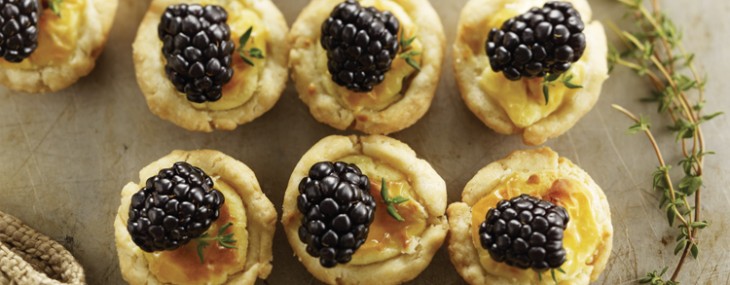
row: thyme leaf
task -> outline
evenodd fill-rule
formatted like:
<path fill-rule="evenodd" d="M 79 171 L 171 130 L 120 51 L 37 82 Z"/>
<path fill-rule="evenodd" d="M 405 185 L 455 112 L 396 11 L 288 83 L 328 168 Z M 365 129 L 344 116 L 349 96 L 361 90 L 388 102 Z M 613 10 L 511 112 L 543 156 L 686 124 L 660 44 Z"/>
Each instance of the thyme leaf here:
<path fill-rule="evenodd" d="M 571 73 L 556 74 L 552 73 L 548 73 L 543 77 L 542 88 L 543 96 L 545 100 L 545 106 L 549 103 L 550 94 L 549 96 L 549 87 L 553 85 L 555 82 L 559 81 L 565 86 L 570 89 L 576 89 L 583 88 L 583 86 L 572 82 L 574 75 Z"/>
<path fill-rule="evenodd" d="M 552 280 L 556 285 L 559 283 L 557 279 L 556 272 L 556 271 L 560 273 L 565 274 L 565 271 L 561 268 L 551 268 L 550 271 L 550 275 Z M 542 284 L 543 279 L 542 274 L 544 272 L 540 271 L 536 271 L 538 270 L 534 271 L 537 273 L 539 283 Z"/>
<path fill-rule="evenodd" d="M 56 16 L 61 17 L 61 10 L 60 6 L 63 1 L 64 0 L 48 0 L 48 5 L 51 10 Z"/>
<path fill-rule="evenodd" d="M 238 53 L 242 60 L 247 64 L 251 66 L 255 66 L 254 62 L 249 58 L 263 59 L 265 58 L 261 49 L 255 47 L 248 49 L 245 48 L 250 39 L 252 34 L 253 26 L 250 26 L 246 31 L 239 39 L 239 44 Z"/>
<path fill-rule="evenodd" d="M 552 269 L 550 270 L 552 279 L 555 283 L 557 285 L 558 283 L 556 276 L 555 271 L 556 270 Z"/>
<path fill-rule="evenodd" d="M 635 133 L 646 131 L 650 129 L 650 123 L 649 123 L 647 118 L 643 116 L 641 116 L 639 120 L 639 122 L 629 127 L 628 132 L 631 134 L 637 134 Z"/>
<path fill-rule="evenodd" d="M 264 58 L 263 53 L 259 48 L 254 48 L 256 47 L 252 48 L 251 48 L 249 52 L 250 56 L 258 59 L 262 59 Z"/>
<path fill-rule="evenodd" d="M 405 60 L 407 64 L 416 70 L 420 72 L 420 66 L 414 57 L 420 55 L 421 52 L 413 50 L 411 45 L 415 40 L 417 36 L 413 36 L 407 39 L 405 37 L 405 31 L 402 30 L 400 40 L 401 53 L 398 55 Z"/>
<path fill-rule="evenodd" d="M 573 83 L 572 80 L 574 75 L 571 73 L 566 75 L 565 75 L 562 80 L 562 82 L 567 88 L 572 89 L 578 89 L 583 88 L 583 86 L 578 84 Z"/>
<path fill-rule="evenodd" d="M 382 178 L 381 183 L 381 196 L 383 200 L 386 205 L 386 209 L 390 216 L 396 220 L 400 222 L 406 221 L 399 213 L 395 205 L 399 204 L 404 203 L 410 200 L 409 198 L 398 196 L 392 198 L 390 197 L 385 178 Z"/>

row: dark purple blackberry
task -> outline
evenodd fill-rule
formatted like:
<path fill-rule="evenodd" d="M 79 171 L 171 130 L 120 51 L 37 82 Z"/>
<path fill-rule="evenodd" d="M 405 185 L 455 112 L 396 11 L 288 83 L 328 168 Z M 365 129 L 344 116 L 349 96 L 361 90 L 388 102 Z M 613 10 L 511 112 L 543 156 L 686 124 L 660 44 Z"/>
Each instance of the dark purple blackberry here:
<path fill-rule="evenodd" d="M 158 28 L 158 34 L 163 43 L 162 51 L 166 61 L 165 70 L 167 75 L 178 91 L 186 94 L 188 100 L 195 103 L 214 102 L 221 98 L 223 85 L 230 81 L 233 75 L 232 56 L 234 49 L 234 44 L 230 39 L 230 29 L 227 23 L 227 12 L 220 6 L 215 5 L 201 6 L 197 4 L 180 4 L 167 7 L 161 18 Z"/>
<path fill-rule="evenodd" d="M 524 77 L 542 77 L 549 73 L 556 75 L 561 74 L 569 69 L 572 63 L 578 61 L 584 52 L 586 45 L 586 37 L 582 32 L 584 28 L 584 24 L 578 11 L 568 2 L 548 2 L 542 8 L 534 7 L 527 12 L 512 18 L 502 24 L 500 29 L 493 28 L 489 33 L 486 43 L 486 51 L 492 70 L 496 72 L 502 71 L 506 78 L 514 81 Z"/>
<path fill-rule="evenodd" d="M 20 62 L 29 56 L 37 48 L 38 42 L 38 23 L 41 6 L 38 0 L 0 0 L 0 55 L 7 61 L 16 63 Z"/>
<path fill-rule="evenodd" d="M 524 194 L 509 200 L 503 200 L 498 203 L 496 208 L 490 209 L 486 215 L 485 221 L 480 225 L 479 234 L 481 246 L 488 251 L 491 257 L 497 262 L 501 262 L 524 269 L 531 268 L 538 271 L 543 271 L 549 268 L 559 268 L 566 260 L 566 252 L 563 246 L 563 234 L 569 220 L 568 213 L 564 208 L 528 195 Z"/>
<path fill-rule="evenodd" d="M 400 25 L 398 19 L 388 11 L 381 12 L 373 7 L 362 7 L 357 1 L 347 0 L 334 8 L 329 17 L 321 26 L 321 45 L 327 51 L 328 63 L 328 69 L 334 82 L 356 92 L 367 92 L 372 90 L 374 86 L 382 82 L 386 73 L 391 67 L 392 62 L 399 49 L 398 31 Z"/>
<path fill-rule="evenodd" d="M 350 261 L 353 253 L 366 241 L 369 231 L 369 227 L 374 218 L 376 203 L 370 193 L 370 183 L 368 177 L 362 173 L 356 165 L 342 162 L 319 162 L 312 166 L 307 177 L 301 180 L 297 200 L 298 209 L 303 215 L 298 232 L 300 240 L 307 245 L 306 250 L 312 257 L 319 257 L 321 266 L 330 268 L 335 266 L 339 263 L 346 263 Z"/>
<path fill-rule="evenodd" d="M 204 234 L 220 214 L 219 210 L 225 201 L 223 194 L 215 189 L 213 182 L 201 169 L 184 162 L 177 162 L 170 168 L 161 169 L 157 175 L 147 179 L 145 187 L 140 190 L 132 196 L 127 227 L 132 239 L 139 247 L 147 252 L 176 249 L 186 244 L 191 240 Z"/>

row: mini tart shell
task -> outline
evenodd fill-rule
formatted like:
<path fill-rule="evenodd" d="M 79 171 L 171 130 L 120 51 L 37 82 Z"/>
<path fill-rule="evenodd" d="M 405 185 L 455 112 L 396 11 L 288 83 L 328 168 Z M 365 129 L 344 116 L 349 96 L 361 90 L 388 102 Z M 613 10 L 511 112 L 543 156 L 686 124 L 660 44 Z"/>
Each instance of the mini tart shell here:
<path fill-rule="evenodd" d="M 243 271 L 228 276 L 227 284 L 254 284 L 257 278 L 266 279 L 272 270 L 272 244 L 277 215 L 275 208 L 262 191 L 253 171 L 247 166 L 241 162 L 218 151 L 212 150 L 206 150 L 186 151 L 177 150 L 143 168 L 140 172 L 140 183 L 128 182 L 123 189 L 121 195 L 121 203 L 114 222 L 116 248 L 123 277 L 129 284 L 162 284 L 150 271 L 142 250 L 133 242 L 126 228 L 131 197 L 135 193 L 141 188 L 140 184 L 145 182 L 147 178 L 156 175 L 160 169 L 171 167 L 175 162 L 184 161 L 200 168 L 212 177 L 219 176 L 239 195 L 243 203 L 247 220 L 248 247 Z"/>
<path fill-rule="evenodd" d="M 497 187 L 503 178 L 517 172 L 537 173 L 543 171 L 559 171 L 558 178 L 571 178 L 581 182 L 587 192 L 591 192 L 596 199 L 590 202 L 596 206 L 591 210 L 596 219 L 598 229 L 602 234 L 594 255 L 592 264 L 584 264 L 573 280 L 564 280 L 559 284 L 587 284 L 597 279 L 606 266 L 611 252 L 613 240 L 613 229 L 610 216 L 610 208 L 605 195 L 601 189 L 591 178 L 588 174 L 567 159 L 561 157 L 548 147 L 533 150 L 515 151 L 504 159 L 491 163 L 480 170 L 467 184 L 462 194 L 462 202 L 456 202 L 450 205 L 447 211 L 449 219 L 450 229 L 448 248 L 450 258 L 458 273 L 470 284 L 514 285 L 523 284 L 510 279 L 494 275 L 485 269 L 480 262 L 478 251 L 472 238 L 472 227 L 480 225 L 472 225 L 471 207 L 484 197 L 492 193 Z"/>
<path fill-rule="evenodd" d="M 78 27 L 79 31 L 79 38 L 75 49 L 65 61 L 53 65 L 35 66 L 31 69 L 9 68 L 0 68 L 0 83 L 11 90 L 32 93 L 54 92 L 69 87 L 82 77 L 87 75 L 94 69 L 96 60 L 103 50 L 109 36 L 110 30 L 114 20 L 119 0 L 87 0 L 84 11 L 84 24 Z"/>
<path fill-rule="evenodd" d="M 445 214 L 447 199 L 445 182 L 425 160 L 418 159 L 414 151 L 404 143 L 388 137 L 376 135 L 364 137 L 350 136 L 329 136 L 319 141 L 303 156 L 294 169 L 284 196 L 282 223 L 289 242 L 300 261 L 317 279 L 328 284 L 399 284 L 414 279 L 427 267 L 435 253 L 441 246 L 448 231 L 448 225 Z M 314 163 L 322 161 L 335 161 L 340 158 L 357 154 L 362 154 L 384 162 L 407 176 L 414 192 L 419 198 L 419 202 L 426 210 L 430 221 L 421 236 L 415 252 L 410 254 L 402 254 L 384 261 L 363 265 L 339 264 L 333 268 L 328 269 L 321 266 L 318 258 L 311 257 L 306 251 L 306 245 L 299 240 L 298 231 L 300 224 L 300 215 L 297 208 L 298 185 L 302 178 L 306 177 L 310 168 Z M 381 211 L 386 209 L 376 209 Z"/>
<path fill-rule="evenodd" d="M 419 29 L 417 36 L 424 46 L 421 56 L 421 70 L 409 79 L 410 83 L 405 85 L 402 98 L 381 111 L 370 110 L 366 109 L 355 111 L 347 108 L 338 101 L 337 94 L 328 94 L 322 81 L 332 81 L 328 70 L 317 70 L 317 51 L 322 48 L 320 44 L 321 26 L 335 6 L 343 0 L 313 0 L 302 11 L 293 25 L 288 40 L 292 47 L 289 65 L 292 70 L 292 76 L 300 98 L 309 108 L 311 113 L 316 120 L 341 130 L 350 128 L 370 134 L 387 134 L 402 130 L 416 123 L 427 111 L 435 94 L 441 72 L 445 42 L 443 28 L 438 15 L 428 0 L 401 0 L 396 2 L 403 7 Z M 320 13 L 327 10 L 326 14 Z"/>
<path fill-rule="evenodd" d="M 524 143 L 528 145 L 540 145 L 548 139 L 556 137 L 568 131 L 582 117 L 592 109 L 599 97 L 603 82 L 608 78 L 607 55 L 607 43 L 604 29 L 600 22 L 591 20 L 592 12 L 587 0 L 563 0 L 572 3 L 579 12 L 586 25 L 584 32 L 591 52 L 584 54 L 580 60 L 587 60 L 587 68 L 583 82 L 574 82 L 583 86 L 570 99 L 566 99 L 559 108 L 544 118 L 523 129 L 516 126 L 498 103 L 485 94 L 480 85 L 482 71 L 487 68 L 491 68 L 484 48 L 487 36 L 489 31 L 480 25 L 483 20 L 499 12 L 504 5 L 510 5 L 508 0 L 470 0 L 463 9 L 461 14 L 453 53 L 454 71 L 462 98 L 470 110 L 485 124 L 497 133 L 504 134 L 522 134 Z M 534 2 L 534 7 L 540 7 L 549 0 L 515 0 Z M 500 94 L 500 96 L 516 96 L 519 94 Z M 479 47 L 476 51 L 472 47 Z"/>
<path fill-rule="evenodd" d="M 165 61 L 161 54 L 162 42 L 158 37 L 158 26 L 162 14 L 168 6 L 183 3 L 188 4 L 201 3 L 201 0 L 153 0 L 139 27 L 133 46 L 133 56 L 137 81 L 147 102 L 149 108 L 154 114 L 179 126 L 192 131 L 211 132 L 215 130 L 233 130 L 239 125 L 252 121 L 271 109 L 279 99 L 286 85 L 287 77 L 286 63 L 288 59 L 289 51 L 286 39 L 288 27 L 282 14 L 271 0 L 245 0 L 246 6 L 258 13 L 268 31 L 268 38 L 265 65 L 252 97 L 242 105 L 228 110 L 217 111 L 195 108 L 182 93 L 178 92 L 165 73 Z M 234 50 L 233 56 L 239 56 Z M 237 43 L 238 39 L 230 39 Z"/>

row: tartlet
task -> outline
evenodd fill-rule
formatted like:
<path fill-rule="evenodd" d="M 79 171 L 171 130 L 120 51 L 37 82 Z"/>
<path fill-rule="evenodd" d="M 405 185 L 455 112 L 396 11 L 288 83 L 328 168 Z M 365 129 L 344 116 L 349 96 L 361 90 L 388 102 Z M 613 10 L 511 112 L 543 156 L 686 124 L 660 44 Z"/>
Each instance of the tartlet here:
<path fill-rule="evenodd" d="M 292 48 L 289 63 L 300 99 L 309 107 L 311 113 L 316 120 L 341 130 L 350 128 L 370 134 L 386 134 L 402 130 L 412 125 L 426 113 L 431 104 L 439 81 L 444 50 L 444 37 L 443 28 L 436 12 L 427 0 L 406 0 L 402 1 L 384 0 L 365 0 L 355 4 L 364 9 L 375 7 L 377 13 L 390 13 L 399 23 L 398 28 L 392 27 L 398 34 L 390 33 L 386 39 L 379 38 L 382 44 L 392 40 L 399 43 L 396 54 L 389 53 L 393 60 L 385 60 L 387 67 L 381 82 L 366 84 L 369 90 L 352 90 L 335 82 L 329 66 L 328 53 L 323 47 L 321 39 L 324 31 L 340 34 L 340 29 L 329 30 L 323 27 L 333 11 L 345 3 L 354 4 L 340 0 L 313 0 L 304 8 L 293 25 L 288 39 Z M 409 52 L 414 52 L 411 57 L 420 70 L 408 64 L 404 56 Z M 368 70 L 375 69 L 376 63 L 363 64 L 356 69 Z M 370 42 L 388 32 L 369 32 Z M 361 27 L 378 26 L 374 21 L 362 20 Z M 362 56 L 367 57 L 370 50 L 362 47 Z M 415 37 L 413 41 L 407 41 Z"/>
<path fill-rule="evenodd" d="M 12 90 L 32 93 L 53 92 L 66 88 L 91 72 L 108 39 L 110 30 L 114 20 L 119 0 L 66 0 L 56 4 L 57 13 L 50 8 L 39 7 L 37 15 L 37 24 L 33 33 L 37 39 L 37 46 L 28 57 L 19 62 L 9 62 L 0 55 L 0 84 Z M 29 45 L 27 37 L 24 44 Z"/>
<path fill-rule="evenodd" d="M 516 81 L 507 80 L 501 72 L 496 72 L 491 69 L 490 60 L 486 52 L 486 44 L 491 28 L 498 28 L 510 18 L 527 12 L 532 8 L 542 8 L 546 0 L 470 0 L 463 9 L 459 23 L 453 55 L 455 76 L 463 99 L 468 107 L 483 123 L 496 132 L 502 134 L 521 134 L 525 143 L 529 145 L 538 145 L 567 131 L 594 106 L 600 94 L 603 82 L 607 79 L 607 46 L 605 33 L 601 23 L 592 19 L 592 13 L 588 2 L 584 0 L 569 0 L 575 10 L 579 12 L 585 27 L 582 32 L 585 36 L 585 51 L 566 73 L 574 77 L 572 83 L 583 87 L 578 89 L 566 88 L 556 81 L 550 88 L 550 100 L 546 104 L 542 89 L 543 77 L 523 78 Z"/>
<path fill-rule="evenodd" d="M 287 70 L 286 65 L 289 53 L 286 37 L 288 27 L 282 14 L 271 0 L 227 0 L 223 1 L 201 0 L 153 0 L 138 30 L 133 46 L 134 63 L 137 80 L 150 110 L 158 116 L 188 130 L 207 132 L 215 130 L 232 130 L 259 117 L 272 108 L 281 96 L 287 80 Z M 222 59 L 224 51 L 230 51 L 229 58 L 216 64 L 218 68 L 224 66 L 233 71 L 228 80 L 219 87 L 218 98 L 203 102 L 191 101 L 186 97 L 187 91 L 178 89 L 169 77 L 166 68 L 169 61 L 162 52 L 164 44 L 160 37 L 158 27 L 167 8 L 184 4 L 188 6 L 199 5 L 204 7 L 215 6 L 221 7 L 227 14 L 226 22 L 229 38 L 225 41 L 235 46 L 227 48 L 217 45 Z M 192 68 L 193 57 L 183 51 L 175 51 L 185 56 Z M 250 29 L 251 33 L 243 48 L 240 40 Z M 252 56 L 250 51 L 255 49 L 258 55 Z M 206 75 L 213 77 L 208 69 Z M 228 61 L 231 65 L 226 65 L 223 61 Z M 206 56 L 205 47 L 202 54 Z"/>
<path fill-rule="evenodd" d="M 330 284 L 399 284 L 413 279 L 425 269 L 443 242 L 448 230 L 447 220 L 444 214 L 446 203 L 446 189 L 445 182 L 426 161 L 417 158 L 413 150 L 403 143 L 391 138 L 376 135 L 365 137 L 330 136 L 323 139 L 306 152 L 293 171 L 284 198 L 282 221 L 288 240 L 300 262 L 320 281 Z M 314 246 L 303 241 L 311 232 L 300 232 L 303 219 L 301 200 L 312 201 L 312 194 L 309 189 L 299 192 L 300 187 L 309 188 L 316 168 L 336 161 L 334 168 L 338 169 L 340 162 L 349 165 L 346 169 L 368 176 L 370 188 L 363 192 L 367 202 L 374 200 L 378 204 L 366 212 L 371 224 L 354 252 L 347 252 L 352 258 L 345 257 L 336 264 L 327 264 L 324 255 L 317 257 L 310 255 L 311 247 L 319 248 L 320 244 Z M 393 206 L 403 219 L 402 223 L 389 214 L 382 197 L 382 185 L 389 188 L 387 196 L 391 198 L 404 197 L 409 201 Z M 324 201 L 318 204 L 317 209 L 326 214 Z M 350 173 L 341 175 L 340 185 L 350 177 Z M 347 234 L 339 232 L 342 241 Z M 358 223 L 356 214 L 352 223 Z M 327 182 L 314 182 L 323 186 Z M 308 223 L 312 221 L 307 213 Z M 362 179 L 356 179 L 360 183 L 364 183 Z M 304 199 L 302 193 L 309 194 Z M 339 197 L 336 191 L 333 197 Z M 321 238 L 323 245 L 326 238 Z M 337 251 L 338 260 L 341 252 Z M 336 221 L 332 226 L 336 229 Z"/>
<path fill-rule="evenodd" d="M 481 169 L 467 184 L 462 195 L 462 201 L 451 204 L 447 210 L 449 219 L 450 229 L 448 248 L 451 259 L 459 274 L 470 284 L 538 284 L 540 278 L 539 273 L 531 269 L 523 269 L 496 261 L 482 245 L 480 225 L 500 201 L 526 194 L 562 207 L 566 210 L 570 217 L 562 237 L 562 242 L 566 259 L 560 267 L 565 273 L 555 271 L 556 283 L 563 284 L 587 284 L 596 280 L 605 268 L 611 252 L 613 235 L 609 204 L 601 188 L 580 168 L 547 147 L 533 150 L 517 151 L 503 159 L 492 163 Z M 551 273 L 543 271 L 542 278 L 550 281 Z"/>
<path fill-rule="evenodd" d="M 254 284 L 257 278 L 265 279 L 270 273 L 272 268 L 272 243 L 277 214 L 273 205 L 261 190 L 254 173 L 244 164 L 222 153 L 212 150 L 181 151 L 177 150 L 141 169 L 139 183 L 131 182 L 124 186 L 121 195 L 121 203 L 114 222 L 116 247 L 123 278 L 130 284 Z M 177 167 L 181 163 L 186 163 L 193 167 L 197 167 L 209 177 L 224 201 L 218 212 L 219 216 L 214 220 L 204 236 L 194 238 L 189 242 L 175 249 L 163 250 L 155 249 L 151 253 L 147 247 L 144 251 L 130 233 L 130 208 L 138 191 L 153 182 L 145 182 L 162 172 Z M 202 237 L 214 237 L 219 230 L 219 236 L 231 232 L 234 248 L 225 248 L 210 240 L 199 256 L 196 251 Z M 166 241 L 174 240 L 167 229 L 164 237 Z M 150 246 L 157 247 L 161 246 L 156 243 Z M 190 193 L 195 187 L 191 184 Z M 170 211 L 166 204 L 165 211 Z M 179 216 L 181 223 L 183 218 Z"/>

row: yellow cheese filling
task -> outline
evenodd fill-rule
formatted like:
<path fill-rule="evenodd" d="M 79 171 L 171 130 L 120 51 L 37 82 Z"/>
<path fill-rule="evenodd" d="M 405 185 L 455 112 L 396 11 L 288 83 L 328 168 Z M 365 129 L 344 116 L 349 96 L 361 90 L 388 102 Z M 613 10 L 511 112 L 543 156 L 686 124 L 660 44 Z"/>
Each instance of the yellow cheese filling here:
<path fill-rule="evenodd" d="M 51 11 L 50 8 L 44 8 L 39 16 L 38 31 L 38 47 L 29 57 L 19 63 L 11 63 L 4 60 L 0 59 L 0 66 L 7 68 L 32 69 L 41 66 L 55 65 L 68 60 L 77 47 L 80 30 L 85 24 L 85 10 L 87 4 L 85 0 L 65 0 L 60 2 L 59 7 L 60 16 Z"/>
<path fill-rule="evenodd" d="M 369 229 L 368 237 L 364 244 L 354 253 L 350 264 L 357 265 L 364 265 L 384 261 L 402 254 L 415 252 L 415 248 L 418 244 L 418 238 L 426 229 L 428 216 L 424 208 L 417 200 L 407 176 L 383 163 L 364 155 L 354 155 L 339 159 L 344 162 L 356 164 L 370 180 L 371 187 L 370 192 L 377 203 L 374 220 Z M 395 206 L 404 221 L 400 222 L 388 214 L 386 207 L 380 194 L 381 188 L 381 181 L 384 177 L 391 197 L 401 196 L 409 199 L 409 201 Z"/>
<path fill-rule="evenodd" d="M 252 9 L 250 1 L 240 0 L 205 0 L 200 3 L 202 5 L 218 5 L 223 7 L 227 11 L 228 17 L 227 23 L 231 32 L 231 39 L 234 43 L 235 47 L 232 57 L 232 67 L 234 71 L 232 78 L 228 83 L 224 85 L 221 99 L 215 102 L 197 103 L 191 103 L 196 109 L 204 109 L 216 111 L 229 110 L 243 105 L 251 99 L 258 87 L 258 82 L 265 65 L 266 64 L 268 33 L 266 26 L 258 12 Z M 248 64 L 240 57 L 239 52 L 241 48 L 239 38 L 250 28 L 252 28 L 251 36 L 243 50 L 249 50 L 253 48 L 257 48 L 262 51 L 264 58 L 262 59 L 253 58 L 247 55 L 247 58 L 253 62 L 254 66 Z M 186 96 L 181 93 L 180 96 Z"/>
<path fill-rule="evenodd" d="M 592 264 L 600 239 L 597 223 L 591 209 L 601 205 L 593 205 L 590 195 L 580 181 L 558 178 L 556 173 L 551 172 L 532 174 L 516 173 L 506 178 L 488 195 L 484 197 L 472 206 L 471 234 L 474 245 L 478 252 L 482 267 L 491 274 L 523 283 L 538 284 L 539 280 L 538 274 L 529 268 L 525 270 L 502 263 L 494 261 L 486 250 L 481 247 L 479 236 L 479 225 L 485 220 L 485 216 L 490 208 L 494 208 L 499 201 L 526 194 L 549 201 L 564 208 L 568 211 L 570 219 L 564 234 L 563 244 L 567 254 L 567 260 L 561 267 L 565 274 L 556 272 L 557 281 L 572 279 L 570 277 L 580 272 L 581 268 L 587 264 Z M 549 272 L 543 278 L 550 278 Z"/>
<path fill-rule="evenodd" d="M 343 106 L 353 111 L 368 110 L 383 110 L 403 97 L 403 88 L 409 77 L 417 71 L 407 63 L 400 55 L 393 59 L 391 68 L 385 75 L 384 81 L 379 84 L 374 86 L 373 90 L 369 92 L 354 92 L 349 90 L 345 87 L 339 85 L 332 81 L 330 73 L 323 74 L 322 84 L 325 90 L 325 93 L 336 97 Z M 393 0 L 363 0 L 359 3 L 364 7 L 374 7 L 381 11 L 390 11 L 399 21 L 401 29 L 398 35 L 398 39 L 407 39 L 416 36 L 416 38 L 410 46 L 412 50 L 420 53 L 423 49 L 423 45 L 418 38 L 418 28 L 403 7 Z M 318 55 L 317 70 L 328 70 L 327 65 L 328 62 L 326 52 L 317 41 Z M 317 12 L 325 15 L 329 15 L 331 11 L 325 9 Z M 421 56 L 419 55 L 412 58 L 420 65 L 421 60 Z"/>
<path fill-rule="evenodd" d="M 515 81 L 508 80 L 501 72 L 496 73 L 488 65 L 480 76 L 479 85 L 486 95 L 497 103 L 506 113 L 515 126 L 522 128 L 530 126 L 554 112 L 566 101 L 571 99 L 580 89 L 569 89 L 562 83 L 558 81 L 548 85 L 550 98 L 546 105 L 542 89 L 544 78 L 525 78 Z M 506 6 L 486 22 L 485 31 L 501 27 L 503 22 L 530 9 L 533 3 L 512 3 Z M 588 49 L 587 47 L 582 59 L 572 64 L 572 67 L 565 73 L 574 75 L 571 82 L 580 85 L 584 78 Z M 478 50 L 483 51 L 483 47 Z"/>
<path fill-rule="evenodd" d="M 217 235 L 219 229 L 229 222 L 233 224 L 225 233 L 234 233 L 235 249 L 228 249 L 220 246 L 211 240 L 210 245 L 203 250 L 204 262 L 201 264 L 197 251 L 198 242 L 194 240 L 179 248 L 171 251 L 163 251 L 150 253 L 144 252 L 144 256 L 148 263 L 150 272 L 162 283 L 183 285 L 190 284 L 222 284 L 226 282 L 229 276 L 244 269 L 248 244 L 247 219 L 244 207 L 241 198 L 233 188 L 219 178 L 214 184 L 214 188 L 219 190 L 225 198 L 225 202 L 221 208 L 219 217 L 207 231 L 213 237 Z"/>

